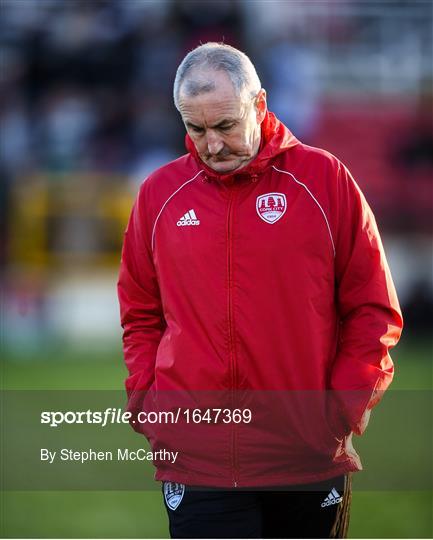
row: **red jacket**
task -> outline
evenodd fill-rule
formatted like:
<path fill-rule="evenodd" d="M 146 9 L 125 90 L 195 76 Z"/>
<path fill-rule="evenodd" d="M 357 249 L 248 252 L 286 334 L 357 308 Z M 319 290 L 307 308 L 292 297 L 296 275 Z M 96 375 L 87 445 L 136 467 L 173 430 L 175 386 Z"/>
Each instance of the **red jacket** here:
<path fill-rule="evenodd" d="M 230 175 L 219 176 L 204 165 L 187 135 L 189 153 L 155 171 L 141 186 L 125 235 L 118 289 L 120 302 L 130 410 L 176 410 L 180 407 L 250 409 L 254 415 L 250 423 L 223 422 L 221 418 L 193 424 L 181 409 L 177 423 L 137 424 L 133 427 L 147 436 L 154 450 L 163 449 L 180 452 L 175 464 L 156 459 L 156 479 L 196 485 L 251 486 L 308 483 L 362 468 L 358 457 L 351 444 L 351 432 L 361 433 L 365 416 L 391 382 L 394 368 L 388 350 L 398 342 L 402 326 L 401 313 L 373 214 L 347 168 L 328 152 L 302 144 L 269 112 L 262 126 L 262 144 L 258 155 L 248 166 Z"/>

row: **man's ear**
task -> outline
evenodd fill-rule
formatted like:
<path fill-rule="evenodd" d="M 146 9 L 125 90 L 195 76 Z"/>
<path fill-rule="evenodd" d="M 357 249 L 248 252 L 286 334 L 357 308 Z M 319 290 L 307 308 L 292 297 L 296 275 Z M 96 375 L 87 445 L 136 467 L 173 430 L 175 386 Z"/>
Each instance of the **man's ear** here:
<path fill-rule="evenodd" d="M 262 123 L 265 117 L 267 110 L 266 94 L 266 90 L 262 88 L 261 88 L 256 97 L 255 103 L 256 111 L 256 116 L 258 124 Z"/>

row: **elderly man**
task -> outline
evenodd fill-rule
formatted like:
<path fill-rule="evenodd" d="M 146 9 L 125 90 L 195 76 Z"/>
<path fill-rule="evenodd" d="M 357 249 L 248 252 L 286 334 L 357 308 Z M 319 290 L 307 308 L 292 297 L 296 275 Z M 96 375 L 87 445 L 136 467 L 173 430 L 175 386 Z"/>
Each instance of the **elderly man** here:
<path fill-rule="evenodd" d="M 393 365 L 387 350 L 397 343 L 402 325 L 400 309 L 372 212 L 346 167 L 328 152 L 302 144 L 266 107 L 266 93 L 248 56 L 225 44 L 207 43 L 190 52 L 179 65 L 174 85 L 174 101 L 185 125 L 187 154 L 153 172 L 141 186 L 125 235 L 119 284 L 125 360 L 130 374 L 126 381 L 133 427 L 147 436 L 154 450 L 166 449 L 180 452 L 175 463 L 156 460 L 156 479 L 162 481 L 172 537 L 344 537 L 347 530 L 350 496 L 350 474 L 362 468 L 351 442 L 352 433 L 362 434 L 371 410 L 393 378 Z M 178 413 L 172 423 L 148 425 L 137 422 L 138 413 L 153 408 Z"/>

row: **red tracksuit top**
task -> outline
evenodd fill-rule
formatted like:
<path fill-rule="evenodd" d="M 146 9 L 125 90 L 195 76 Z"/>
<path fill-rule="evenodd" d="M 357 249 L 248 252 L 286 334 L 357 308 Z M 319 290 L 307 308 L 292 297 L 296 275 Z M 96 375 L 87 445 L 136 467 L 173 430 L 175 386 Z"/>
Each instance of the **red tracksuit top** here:
<path fill-rule="evenodd" d="M 360 433 L 363 413 L 374 406 L 393 378 L 393 363 L 387 351 L 398 342 L 402 326 L 401 312 L 373 214 L 355 181 L 342 163 L 330 153 L 303 144 L 270 112 L 262 123 L 262 143 L 257 157 L 245 168 L 221 177 L 202 162 L 187 135 L 187 154 L 155 171 L 144 181 L 135 201 L 125 235 L 118 287 L 125 359 L 129 374 L 126 383 L 130 410 L 175 409 L 182 403 L 201 407 L 248 407 L 254 412 L 251 423 L 206 422 L 194 425 L 185 422 L 133 426 L 148 437 L 154 450 L 163 449 L 180 452 L 175 464 L 156 459 L 156 479 L 210 486 L 262 486 L 310 483 L 362 468 L 351 442 L 351 432 Z"/>

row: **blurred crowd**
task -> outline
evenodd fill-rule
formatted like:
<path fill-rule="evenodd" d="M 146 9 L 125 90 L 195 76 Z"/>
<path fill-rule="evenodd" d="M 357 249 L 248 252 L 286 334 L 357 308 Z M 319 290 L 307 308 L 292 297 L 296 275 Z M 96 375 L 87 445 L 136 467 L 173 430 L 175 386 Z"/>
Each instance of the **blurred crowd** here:
<path fill-rule="evenodd" d="M 300 138 L 311 139 L 320 116 L 320 98 L 332 77 L 338 88 L 338 65 L 344 63 L 343 50 L 356 54 L 356 47 L 380 34 L 380 13 L 367 19 L 368 11 L 355 9 L 364 2 L 255 2 L 248 0 L 125 0 L 2 0 L 2 67 L 4 83 L 0 110 L 3 167 L 6 174 L 17 177 L 34 170 L 65 171 L 93 170 L 125 173 L 140 176 L 183 151 L 183 127 L 172 105 L 171 90 L 176 67 L 186 52 L 201 42 L 211 40 L 224 41 L 249 52 L 266 84 L 271 107 Z M 421 32 L 419 44 L 410 33 L 404 37 L 407 49 L 429 47 Z M 401 9 L 411 2 L 388 2 L 385 10 Z M 407 54 L 400 57 L 399 71 L 404 70 Z M 400 26 L 405 21 L 401 15 L 395 19 Z M 418 74 L 405 77 L 417 82 Z M 417 63 L 412 55 L 411 70 Z M 332 50 L 338 51 L 338 58 L 333 58 Z M 425 19 L 421 10 L 417 21 Z M 424 58 L 423 51 L 419 49 L 418 58 Z"/>

